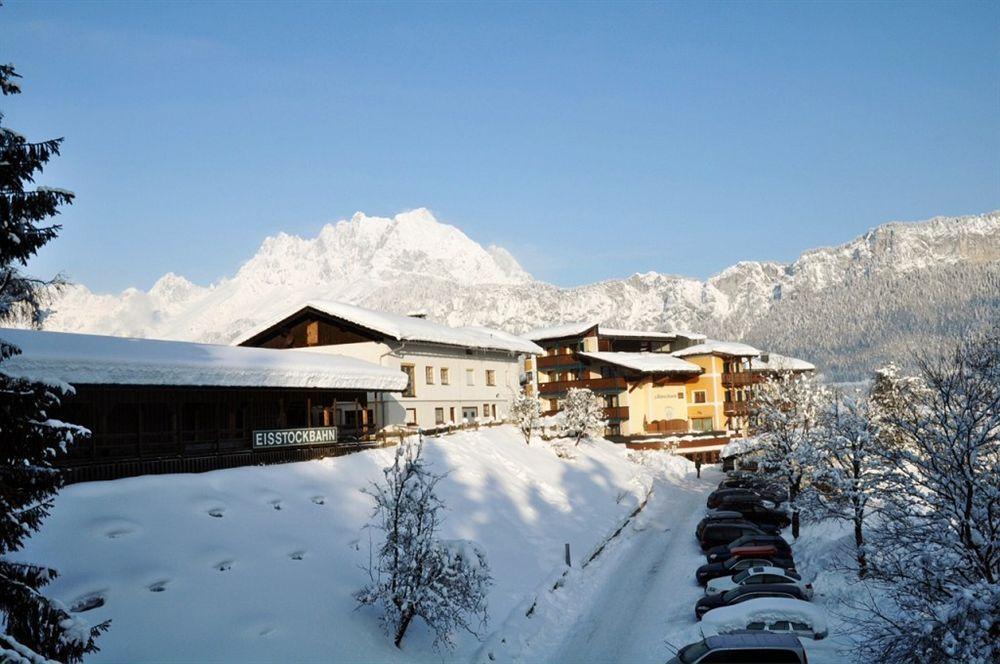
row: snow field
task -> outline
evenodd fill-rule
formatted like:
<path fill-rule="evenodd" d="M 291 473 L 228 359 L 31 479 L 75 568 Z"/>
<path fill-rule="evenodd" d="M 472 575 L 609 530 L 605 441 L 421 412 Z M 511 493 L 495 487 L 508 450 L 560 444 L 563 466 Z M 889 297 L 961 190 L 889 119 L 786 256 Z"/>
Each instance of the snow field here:
<path fill-rule="evenodd" d="M 262 467 L 247 467 L 200 474 L 151 476 L 68 486 L 58 495 L 52 515 L 24 549 L 22 558 L 55 567 L 62 574 L 47 590 L 92 623 L 111 618 L 113 622 L 91 662 L 196 661 L 420 661 L 467 660 L 480 650 L 480 641 L 461 634 L 455 652 L 440 654 L 431 647 L 432 636 L 421 623 L 411 627 L 400 652 L 380 630 L 374 609 L 356 609 L 351 594 L 364 584 L 370 542 L 362 527 L 370 516 L 371 500 L 358 490 L 390 464 L 395 450 L 388 448 L 317 461 Z M 547 444 L 537 440 L 527 447 L 517 430 L 507 426 L 426 439 L 425 453 L 434 471 L 449 473 L 439 486 L 448 508 L 441 538 L 470 540 L 485 548 L 495 583 L 489 596 L 490 629 L 496 629 L 537 597 L 537 589 L 563 573 L 563 544 L 569 542 L 576 562 L 591 554 L 646 499 L 654 472 L 629 460 L 626 450 L 601 439 L 580 443 L 573 460 L 558 459 Z"/>

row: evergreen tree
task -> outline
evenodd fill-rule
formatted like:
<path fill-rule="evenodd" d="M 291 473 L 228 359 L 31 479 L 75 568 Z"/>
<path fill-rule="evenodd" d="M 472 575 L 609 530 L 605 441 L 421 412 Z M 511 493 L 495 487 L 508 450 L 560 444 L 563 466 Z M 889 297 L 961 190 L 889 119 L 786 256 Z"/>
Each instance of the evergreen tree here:
<path fill-rule="evenodd" d="M 39 383 L 8 375 L 3 369 L 4 362 L 21 351 L 14 346 L 0 340 L 0 566 L 0 634 L 5 642 L 15 642 L 45 657 L 67 662 L 79 662 L 84 654 L 98 650 L 93 640 L 107 628 L 107 622 L 91 629 L 66 611 L 62 604 L 43 595 L 40 590 L 57 575 L 54 570 L 11 559 L 11 555 L 20 550 L 26 537 L 39 529 L 52 504 L 52 498 L 61 485 L 60 473 L 51 466 L 54 456 L 87 430 L 51 419 L 48 413 L 58 406 L 68 387 Z M 55 237 L 61 227 L 43 222 L 57 214 L 59 206 L 73 202 L 73 193 L 43 187 L 28 189 L 51 157 L 58 155 L 61 139 L 30 143 L 21 135 L 2 125 L 4 115 L 0 113 L 0 316 L 0 322 L 20 321 L 37 327 L 44 315 L 44 295 L 52 284 L 23 275 L 22 269 L 39 248 Z M 5 96 L 19 93 L 18 76 L 11 65 L 0 65 L 0 91 Z"/>

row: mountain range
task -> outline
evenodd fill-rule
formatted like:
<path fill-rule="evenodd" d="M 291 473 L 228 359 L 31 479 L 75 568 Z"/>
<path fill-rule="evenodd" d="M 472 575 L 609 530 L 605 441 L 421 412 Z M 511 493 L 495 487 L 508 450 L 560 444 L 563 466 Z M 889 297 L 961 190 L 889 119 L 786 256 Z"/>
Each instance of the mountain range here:
<path fill-rule="evenodd" d="M 694 330 L 809 359 L 835 380 L 857 380 L 888 360 L 907 366 L 925 349 L 1000 321 L 1000 211 L 963 217 L 939 217 L 918 223 L 886 223 L 840 246 L 810 250 L 791 263 L 742 261 L 706 280 L 650 272 L 573 288 L 559 287 L 533 279 L 503 247 L 479 245 L 454 226 L 438 222 L 430 211 L 421 208 L 385 218 L 355 214 L 351 219 L 325 225 L 315 239 L 279 234 L 265 239 L 257 252 L 233 276 L 204 287 L 171 272 L 161 277 L 148 292 L 130 288 L 119 294 L 95 294 L 83 285 L 71 285 L 55 297 L 45 329 L 227 343 L 246 330 L 308 299 L 333 299 L 401 313 L 419 312 L 451 325 L 488 325 L 519 333 L 535 326 L 593 319 L 620 327 L 656 330 Z"/>

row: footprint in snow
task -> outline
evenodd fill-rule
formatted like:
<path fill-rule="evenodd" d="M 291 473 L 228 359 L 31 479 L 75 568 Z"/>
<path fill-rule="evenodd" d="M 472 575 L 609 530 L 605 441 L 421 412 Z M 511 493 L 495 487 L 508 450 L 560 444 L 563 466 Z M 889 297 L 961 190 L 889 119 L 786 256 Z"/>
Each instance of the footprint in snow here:
<path fill-rule="evenodd" d="M 323 496 L 315 496 L 311 498 L 312 502 L 317 505 L 324 505 L 325 503 L 325 497 Z"/>
<path fill-rule="evenodd" d="M 265 627 L 260 629 L 257 636 L 264 637 L 271 635 L 276 629 L 272 627 Z"/>
<path fill-rule="evenodd" d="M 168 580 L 161 580 L 151 584 L 146 588 L 151 592 L 163 592 L 169 582 Z"/>
<path fill-rule="evenodd" d="M 214 567 L 217 571 L 223 572 L 231 570 L 232 566 L 234 562 L 233 560 L 225 560 L 216 564 Z"/>
<path fill-rule="evenodd" d="M 282 508 L 281 501 L 280 499 L 277 499 L 270 501 L 270 504 L 275 510 L 280 511 Z"/>
<path fill-rule="evenodd" d="M 301 560 L 304 558 L 306 551 L 297 551 L 289 554 L 290 559 L 295 560 Z"/>
<path fill-rule="evenodd" d="M 126 527 L 121 528 L 113 529 L 106 532 L 105 535 L 108 539 L 117 539 L 128 535 L 134 532 L 134 529 Z"/>
<path fill-rule="evenodd" d="M 213 508 L 207 511 L 208 515 L 209 515 L 215 518 L 222 518 L 226 509 L 222 507 L 216 507 L 218 508 Z"/>
<path fill-rule="evenodd" d="M 96 591 L 82 596 L 73 601 L 69 610 L 74 613 L 81 613 L 102 607 L 105 603 L 104 591 Z"/>

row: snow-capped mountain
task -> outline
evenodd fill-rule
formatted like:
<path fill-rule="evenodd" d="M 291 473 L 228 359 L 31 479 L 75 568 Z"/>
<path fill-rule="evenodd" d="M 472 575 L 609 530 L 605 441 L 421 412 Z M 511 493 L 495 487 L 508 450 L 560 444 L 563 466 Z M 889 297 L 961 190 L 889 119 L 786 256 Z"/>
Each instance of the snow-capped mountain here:
<path fill-rule="evenodd" d="M 941 217 L 918 223 L 887 223 L 841 246 L 808 251 L 793 263 L 740 262 L 705 281 L 651 272 L 574 288 L 562 288 L 534 280 L 503 247 L 482 247 L 453 226 L 438 222 L 427 209 L 417 209 L 388 219 L 357 214 L 349 220 L 326 225 L 314 239 L 281 234 L 265 239 L 257 253 L 232 276 L 205 288 L 169 272 L 147 292 L 129 289 L 118 295 L 93 294 L 83 285 L 70 286 L 54 303 L 47 329 L 223 342 L 307 299 L 334 299 L 402 313 L 421 310 L 434 319 L 454 325 L 490 325 L 516 332 L 543 325 L 588 319 L 643 329 L 692 329 L 743 340 L 809 358 L 840 377 L 855 377 L 875 364 L 931 342 L 926 335 L 939 337 L 1000 318 L 1000 212 L 964 217 Z"/>

